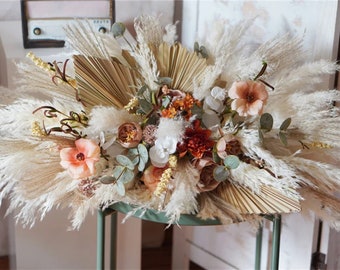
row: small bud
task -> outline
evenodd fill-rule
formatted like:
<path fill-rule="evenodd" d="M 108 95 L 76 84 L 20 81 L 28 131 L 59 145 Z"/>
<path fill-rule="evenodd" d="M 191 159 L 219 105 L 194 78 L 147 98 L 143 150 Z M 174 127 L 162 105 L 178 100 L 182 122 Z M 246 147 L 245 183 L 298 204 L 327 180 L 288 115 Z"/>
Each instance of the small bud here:
<path fill-rule="evenodd" d="M 111 32 L 112 32 L 114 37 L 116 38 L 124 35 L 124 33 L 126 29 L 125 25 L 124 24 L 120 22 L 117 22 L 112 25 Z"/>

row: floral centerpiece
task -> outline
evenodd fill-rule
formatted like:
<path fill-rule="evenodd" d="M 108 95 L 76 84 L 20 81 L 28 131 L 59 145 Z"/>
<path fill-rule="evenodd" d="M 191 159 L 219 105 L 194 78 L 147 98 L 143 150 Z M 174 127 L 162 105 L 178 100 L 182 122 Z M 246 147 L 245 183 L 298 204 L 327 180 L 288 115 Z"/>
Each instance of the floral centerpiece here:
<path fill-rule="evenodd" d="M 177 222 L 181 214 L 192 214 L 204 219 L 219 219 L 223 224 L 256 219 L 266 214 L 298 212 L 302 210 L 313 211 L 336 227 L 339 225 L 339 201 L 335 193 L 340 186 L 339 154 L 339 110 L 336 104 L 339 100 L 339 92 L 335 90 L 316 90 L 324 75 L 334 73 L 337 68 L 335 63 L 323 60 L 304 64 L 300 39 L 287 36 L 274 39 L 250 51 L 243 38 L 252 21 L 244 22 L 229 28 L 218 22 L 206 39 L 195 43 L 193 48 L 186 48 L 176 41 L 176 25 L 161 26 L 158 17 L 142 16 L 135 20 L 136 40 L 128 40 L 123 23 L 114 23 L 111 34 L 96 33 L 85 22 L 66 28 L 70 45 L 74 50 L 73 57 L 63 62 L 47 62 L 31 53 L 27 54 L 31 61 L 18 64 L 21 87 L 16 91 L 34 92 L 35 97 L 24 97 L 1 109 L 0 132 L 2 137 L 0 164 L 1 175 L 0 198 L 9 196 L 11 203 L 9 211 L 19 207 L 18 217 L 25 224 L 33 224 L 38 214 L 42 217 L 54 206 L 71 207 L 73 227 L 79 227 L 88 211 L 121 202 L 132 205 L 136 209 L 151 209 L 164 212 L 172 224 Z"/>

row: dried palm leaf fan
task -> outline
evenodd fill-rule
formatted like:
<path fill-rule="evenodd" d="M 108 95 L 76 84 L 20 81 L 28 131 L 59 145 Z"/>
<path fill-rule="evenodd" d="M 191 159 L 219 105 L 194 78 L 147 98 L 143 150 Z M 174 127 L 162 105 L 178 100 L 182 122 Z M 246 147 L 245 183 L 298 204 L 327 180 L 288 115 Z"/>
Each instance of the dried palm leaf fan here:
<path fill-rule="evenodd" d="M 78 87 L 78 95 L 81 101 L 87 106 L 101 105 L 106 106 L 114 106 L 117 108 L 123 108 L 136 93 L 136 89 L 132 86 L 136 86 L 139 78 L 138 73 L 132 69 L 120 63 L 115 59 L 108 60 L 95 57 L 88 57 L 80 55 L 75 55 L 74 60 L 76 79 Z"/>
<path fill-rule="evenodd" d="M 234 206 L 242 215 L 249 214 L 265 214 L 286 213 L 297 212 L 301 210 L 300 203 L 298 200 L 290 198 L 284 195 L 278 191 L 274 188 L 269 186 L 262 186 L 258 194 L 252 191 L 247 187 L 246 187 L 228 182 L 224 185 L 220 185 L 216 190 L 216 192 L 220 198 L 229 204 Z"/>
<path fill-rule="evenodd" d="M 180 44 L 176 43 L 170 46 L 170 45 L 166 43 L 162 43 L 159 47 L 156 53 L 156 58 L 161 77 L 170 77 L 172 80 L 170 87 L 174 89 L 177 89 L 188 92 L 193 92 L 194 87 L 194 83 L 200 84 L 206 72 L 207 66 L 205 58 L 201 58 L 194 52 L 190 52 Z"/>

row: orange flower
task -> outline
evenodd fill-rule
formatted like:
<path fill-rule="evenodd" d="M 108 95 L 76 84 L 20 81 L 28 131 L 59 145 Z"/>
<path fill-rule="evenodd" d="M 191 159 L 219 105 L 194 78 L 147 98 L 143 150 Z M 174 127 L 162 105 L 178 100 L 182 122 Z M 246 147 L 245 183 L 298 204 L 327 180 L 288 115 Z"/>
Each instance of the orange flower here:
<path fill-rule="evenodd" d="M 234 82 L 228 92 L 229 98 L 234 99 L 231 104 L 231 109 L 237 111 L 240 116 L 257 115 L 262 114 L 263 107 L 266 103 L 268 97 L 268 93 L 263 83 L 255 81 L 242 81 L 238 82 Z"/>
<path fill-rule="evenodd" d="M 154 192 L 156 189 L 164 171 L 167 169 L 167 166 L 166 166 L 162 168 L 156 167 L 152 165 L 150 165 L 144 172 L 142 177 L 141 179 L 144 183 L 147 188 L 151 191 Z"/>
<path fill-rule="evenodd" d="M 206 154 L 211 152 L 212 148 L 214 145 L 214 141 L 210 139 L 211 134 L 211 130 L 201 128 L 200 125 L 200 121 L 196 119 L 193 123 L 193 127 L 191 128 L 187 128 L 185 134 L 185 138 L 182 143 L 178 145 L 178 150 L 180 154 L 180 157 L 183 157 L 188 151 L 195 158 L 201 158 Z"/>
<path fill-rule="evenodd" d="M 71 176 L 76 179 L 82 179 L 91 176 L 95 173 L 95 162 L 99 161 L 100 155 L 100 147 L 92 140 L 82 138 L 75 141 L 75 148 L 65 148 L 61 149 L 60 154 L 61 161 L 60 163 L 63 168 L 68 170 Z"/>
<path fill-rule="evenodd" d="M 165 109 L 161 110 L 162 117 L 170 118 L 174 118 L 175 116 L 180 115 L 184 116 L 186 120 L 190 120 L 189 119 L 192 115 L 191 109 L 192 109 L 195 104 L 199 106 L 200 106 L 200 102 L 198 100 L 194 99 L 192 95 L 189 93 L 183 94 L 178 94 L 179 90 L 170 90 L 173 91 L 169 93 L 174 93 L 175 91 L 176 95 L 171 96 L 172 100 L 172 103 Z"/>

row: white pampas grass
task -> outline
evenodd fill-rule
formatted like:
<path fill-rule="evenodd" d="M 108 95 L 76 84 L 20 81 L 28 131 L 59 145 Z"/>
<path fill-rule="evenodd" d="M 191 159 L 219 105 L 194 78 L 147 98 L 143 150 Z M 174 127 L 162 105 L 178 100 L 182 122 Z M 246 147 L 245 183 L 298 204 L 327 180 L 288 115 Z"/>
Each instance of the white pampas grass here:
<path fill-rule="evenodd" d="M 199 172 L 191 163 L 187 162 L 180 162 L 177 166 L 175 171 L 173 175 L 173 179 L 172 184 L 174 188 L 170 200 L 166 205 L 164 210 L 169 218 L 169 223 L 175 223 L 179 218 L 181 213 L 191 214 L 195 214 L 197 212 L 198 208 L 196 197 L 198 193 L 196 186 L 199 179 Z"/>
<path fill-rule="evenodd" d="M 131 122 L 138 122 L 140 119 L 140 117 L 129 113 L 124 109 L 117 109 L 112 107 L 95 106 L 91 111 L 89 115 L 90 119 L 88 123 L 88 127 L 84 131 L 91 136 L 99 136 L 100 132 L 116 134 L 119 126 L 124 123 Z"/>
<path fill-rule="evenodd" d="M 161 118 L 156 133 L 156 137 L 159 138 L 164 138 L 168 136 L 175 138 L 178 142 L 182 140 L 184 133 L 185 126 L 185 122 L 182 120 L 176 120 L 168 118 Z"/>
<path fill-rule="evenodd" d="M 139 43 L 144 44 L 155 44 L 157 48 L 161 43 L 163 40 L 163 29 L 160 23 L 159 17 L 156 17 L 148 15 L 142 15 L 138 17 L 137 17 L 134 22 L 134 26 L 136 33 L 136 39 Z"/>
<path fill-rule="evenodd" d="M 109 59 L 109 54 L 106 47 L 103 42 L 99 36 L 99 34 L 95 32 L 93 28 L 88 21 L 84 22 L 85 21 L 77 21 L 75 25 L 67 25 L 64 30 L 66 34 L 67 38 L 67 44 L 80 53 L 87 56 Z M 120 52 L 118 43 L 115 41 L 113 41 L 112 47 L 117 48 L 118 52 Z"/>
<path fill-rule="evenodd" d="M 163 36 L 163 41 L 169 44 L 170 45 L 174 45 L 178 37 L 176 29 L 176 27 L 178 23 L 178 21 L 174 24 L 169 24 L 165 26 L 165 34 Z"/>

